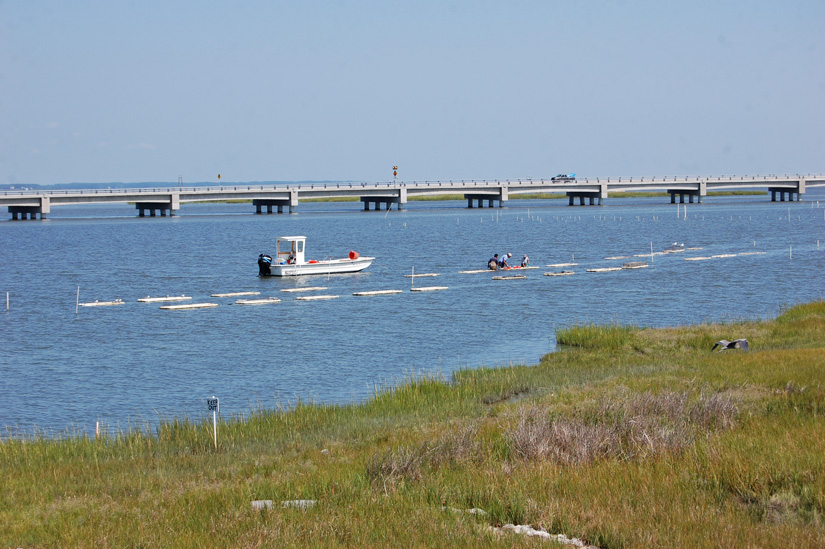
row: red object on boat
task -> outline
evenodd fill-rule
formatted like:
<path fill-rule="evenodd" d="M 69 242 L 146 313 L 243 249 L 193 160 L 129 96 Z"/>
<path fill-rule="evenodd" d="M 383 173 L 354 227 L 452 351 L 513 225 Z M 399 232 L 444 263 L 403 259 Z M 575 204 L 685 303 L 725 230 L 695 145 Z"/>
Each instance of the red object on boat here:
<path fill-rule="evenodd" d="M 318 263 L 318 261 L 316 260 L 309 260 L 308 263 L 313 264 Z"/>
<path fill-rule="evenodd" d="M 352 260 L 359 258 L 359 254 L 358 253 L 354 251 L 350 251 L 348 257 Z"/>

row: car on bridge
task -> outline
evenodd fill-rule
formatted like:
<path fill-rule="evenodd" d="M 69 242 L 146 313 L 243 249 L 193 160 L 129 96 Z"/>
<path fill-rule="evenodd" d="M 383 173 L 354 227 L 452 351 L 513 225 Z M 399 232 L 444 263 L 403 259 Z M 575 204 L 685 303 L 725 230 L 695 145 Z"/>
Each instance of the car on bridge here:
<path fill-rule="evenodd" d="M 570 173 L 572 174 L 559 174 L 551 178 L 551 181 L 566 182 L 575 181 L 575 173 Z"/>

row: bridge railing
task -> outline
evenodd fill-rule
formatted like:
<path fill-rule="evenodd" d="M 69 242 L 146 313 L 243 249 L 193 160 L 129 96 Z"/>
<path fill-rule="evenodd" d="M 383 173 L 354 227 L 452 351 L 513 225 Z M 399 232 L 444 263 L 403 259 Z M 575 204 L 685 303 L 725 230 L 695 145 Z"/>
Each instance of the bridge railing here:
<path fill-rule="evenodd" d="M 685 176 L 672 176 L 612 177 L 579 178 L 572 181 L 552 181 L 551 178 L 535 180 L 531 178 L 521 179 L 423 181 L 399 182 L 349 182 L 270 185 L 233 185 L 147 188 L 118 188 L 96 189 L 5 190 L 0 192 L 1 196 L 32 196 L 103 195 L 192 193 L 248 192 L 260 191 L 332 189 L 372 189 L 405 187 L 410 188 L 470 188 L 482 186 L 535 186 L 558 185 L 562 187 L 574 184 L 611 184 L 628 183 L 637 184 L 698 183 L 704 181 L 716 182 L 720 181 L 763 182 L 782 180 L 825 180 L 824 174 L 768 174 L 758 175 Z"/>

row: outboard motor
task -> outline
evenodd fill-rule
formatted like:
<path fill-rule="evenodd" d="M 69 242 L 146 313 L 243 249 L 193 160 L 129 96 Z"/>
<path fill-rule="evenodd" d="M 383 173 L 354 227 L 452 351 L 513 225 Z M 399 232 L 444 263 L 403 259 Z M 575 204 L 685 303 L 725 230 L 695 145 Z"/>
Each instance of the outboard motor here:
<path fill-rule="evenodd" d="M 272 261 L 271 256 L 264 254 L 260 254 L 258 260 L 259 272 L 259 276 L 271 276 L 271 272 L 270 268 Z"/>

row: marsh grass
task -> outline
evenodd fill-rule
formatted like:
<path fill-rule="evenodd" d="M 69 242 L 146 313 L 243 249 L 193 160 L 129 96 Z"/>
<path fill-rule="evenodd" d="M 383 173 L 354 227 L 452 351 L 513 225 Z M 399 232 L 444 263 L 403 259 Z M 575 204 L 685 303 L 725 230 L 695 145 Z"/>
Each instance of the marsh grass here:
<path fill-rule="evenodd" d="M 486 528 L 515 522 L 579 538 L 601 547 L 825 546 L 825 396 L 824 303 L 820 301 L 786 309 L 775 321 L 744 321 L 652 330 L 628 326 L 583 324 L 558 330 L 557 339 L 567 350 L 545 356 L 539 364 L 457 371 L 448 379 L 441 375 L 413 375 L 376 389 L 374 396 L 363 404 L 331 405 L 298 401 L 220 421 L 218 450 L 212 446 L 210 418 L 168 418 L 152 429 L 105 430 L 99 439 L 76 434 L 4 437 L 0 443 L 0 546 L 120 547 L 125 546 L 311 546 L 508 547 L 532 543 L 511 534 L 493 535 Z M 747 336 L 752 351 L 709 352 L 714 341 Z M 280 502 L 302 498 L 318 502 L 311 508 L 281 507 Z M 251 500 L 273 499 L 273 509 L 254 511 Z"/>
<path fill-rule="evenodd" d="M 616 350 L 633 344 L 637 330 L 636 327 L 617 324 L 598 325 L 590 323 L 582 323 L 561 328 L 556 331 L 556 341 L 561 345 L 595 349 L 607 349 Z"/>

